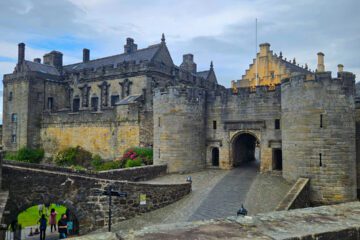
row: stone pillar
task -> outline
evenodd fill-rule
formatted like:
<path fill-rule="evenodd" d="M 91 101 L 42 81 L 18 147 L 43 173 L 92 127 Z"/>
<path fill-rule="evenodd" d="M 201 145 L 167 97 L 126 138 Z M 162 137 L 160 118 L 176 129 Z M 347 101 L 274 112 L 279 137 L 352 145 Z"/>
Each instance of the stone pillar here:
<path fill-rule="evenodd" d="M 90 61 L 90 50 L 85 48 L 83 50 L 83 62 L 86 63 L 86 62 Z"/>

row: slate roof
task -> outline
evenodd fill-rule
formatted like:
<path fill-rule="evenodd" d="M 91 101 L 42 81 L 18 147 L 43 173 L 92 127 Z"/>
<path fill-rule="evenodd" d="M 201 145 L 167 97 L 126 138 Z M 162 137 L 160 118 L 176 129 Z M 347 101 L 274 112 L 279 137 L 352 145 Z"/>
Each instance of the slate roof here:
<path fill-rule="evenodd" d="M 206 71 L 197 72 L 196 75 L 199 77 L 204 77 L 202 78 L 207 79 L 210 72 L 210 70 L 206 70 Z"/>
<path fill-rule="evenodd" d="M 313 73 L 308 70 L 306 70 L 306 69 L 289 62 L 284 60 L 284 59 L 278 57 L 278 59 L 282 62 L 280 63 L 284 64 L 286 68 L 290 70 L 292 72 L 297 72 L 306 74 Z"/>
<path fill-rule="evenodd" d="M 143 49 L 140 49 L 131 53 L 125 53 L 117 55 L 102 58 L 96 59 L 90 61 L 85 63 L 83 62 L 64 66 L 63 70 L 68 71 L 77 71 L 79 70 L 92 68 L 95 69 L 103 66 L 116 65 L 125 61 L 136 61 L 134 62 L 138 63 L 141 61 L 151 61 L 155 56 L 159 49 L 161 48 L 162 44 L 156 44 Z"/>
<path fill-rule="evenodd" d="M 30 61 L 25 60 L 25 65 L 29 71 L 35 71 L 44 73 L 54 75 L 60 75 L 59 71 L 53 66 L 45 64 L 38 63 Z"/>

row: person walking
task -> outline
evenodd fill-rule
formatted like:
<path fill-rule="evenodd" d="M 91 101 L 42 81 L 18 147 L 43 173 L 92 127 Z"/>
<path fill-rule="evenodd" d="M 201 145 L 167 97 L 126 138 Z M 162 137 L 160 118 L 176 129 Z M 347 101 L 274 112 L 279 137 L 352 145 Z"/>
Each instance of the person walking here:
<path fill-rule="evenodd" d="M 57 213 L 54 208 L 52 208 L 50 213 L 49 222 L 51 228 L 51 232 L 53 232 L 53 227 L 55 231 L 57 230 L 56 227 L 56 221 Z"/>
<path fill-rule="evenodd" d="M 63 239 L 67 238 L 67 218 L 66 214 L 62 214 L 61 218 L 58 222 L 58 229 L 59 235 L 59 239 Z"/>
<path fill-rule="evenodd" d="M 47 223 L 47 219 L 45 218 L 45 214 L 42 214 L 42 215 L 38 222 L 40 223 L 40 240 L 45 240 L 46 234 Z"/>

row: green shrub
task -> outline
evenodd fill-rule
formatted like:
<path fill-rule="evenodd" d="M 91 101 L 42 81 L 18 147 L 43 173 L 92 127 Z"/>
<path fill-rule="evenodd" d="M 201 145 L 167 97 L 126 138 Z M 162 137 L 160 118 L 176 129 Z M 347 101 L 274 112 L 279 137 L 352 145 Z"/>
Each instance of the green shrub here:
<path fill-rule="evenodd" d="M 6 159 L 19 161 L 33 163 L 40 163 L 44 156 L 44 150 L 42 149 L 33 149 L 25 147 L 21 147 L 17 152 L 11 153 L 6 153 L 5 158 Z"/>
<path fill-rule="evenodd" d="M 92 154 L 88 151 L 79 146 L 75 147 L 69 147 L 65 149 L 60 151 L 55 155 L 54 160 L 57 165 L 64 166 L 68 166 L 77 165 L 85 167 L 89 167 L 91 164 L 92 158 Z"/>
<path fill-rule="evenodd" d="M 87 169 L 82 166 L 78 165 L 73 165 L 70 167 L 72 170 L 79 171 L 86 171 Z"/>
<path fill-rule="evenodd" d="M 97 167 L 101 166 L 103 162 L 101 158 L 98 154 L 94 154 L 96 155 L 93 155 L 91 163 L 92 167 L 96 169 Z"/>
<path fill-rule="evenodd" d="M 143 162 L 141 158 L 137 158 L 133 160 L 131 159 L 127 160 L 126 165 L 125 163 L 125 168 L 128 168 L 142 166 L 143 164 Z"/>
<path fill-rule="evenodd" d="M 109 170 L 122 168 L 120 166 L 120 161 L 105 161 L 107 162 L 102 162 L 102 164 L 96 167 L 96 170 L 99 171 L 104 171 Z"/>

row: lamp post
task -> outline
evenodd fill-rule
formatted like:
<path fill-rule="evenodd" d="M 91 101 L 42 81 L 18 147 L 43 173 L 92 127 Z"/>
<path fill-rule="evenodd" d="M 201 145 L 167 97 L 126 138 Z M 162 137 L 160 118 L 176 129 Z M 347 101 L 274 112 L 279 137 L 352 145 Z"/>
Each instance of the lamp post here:
<path fill-rule="evenodd" d="M 109 185 L 108 190 L 103 192 L 102 194 L 105 195 L 109 196 L 109 214 L 108 227 L 108 231 L 111 232 L 111 227 L 112 221 L 111 223 L 112 214 L 111 210 L 112 202 L 112 196 L 123 197 L 127 197 L 127 193 L 125 192 L 113 191 L 113 186 L 111 185 Z"/>

